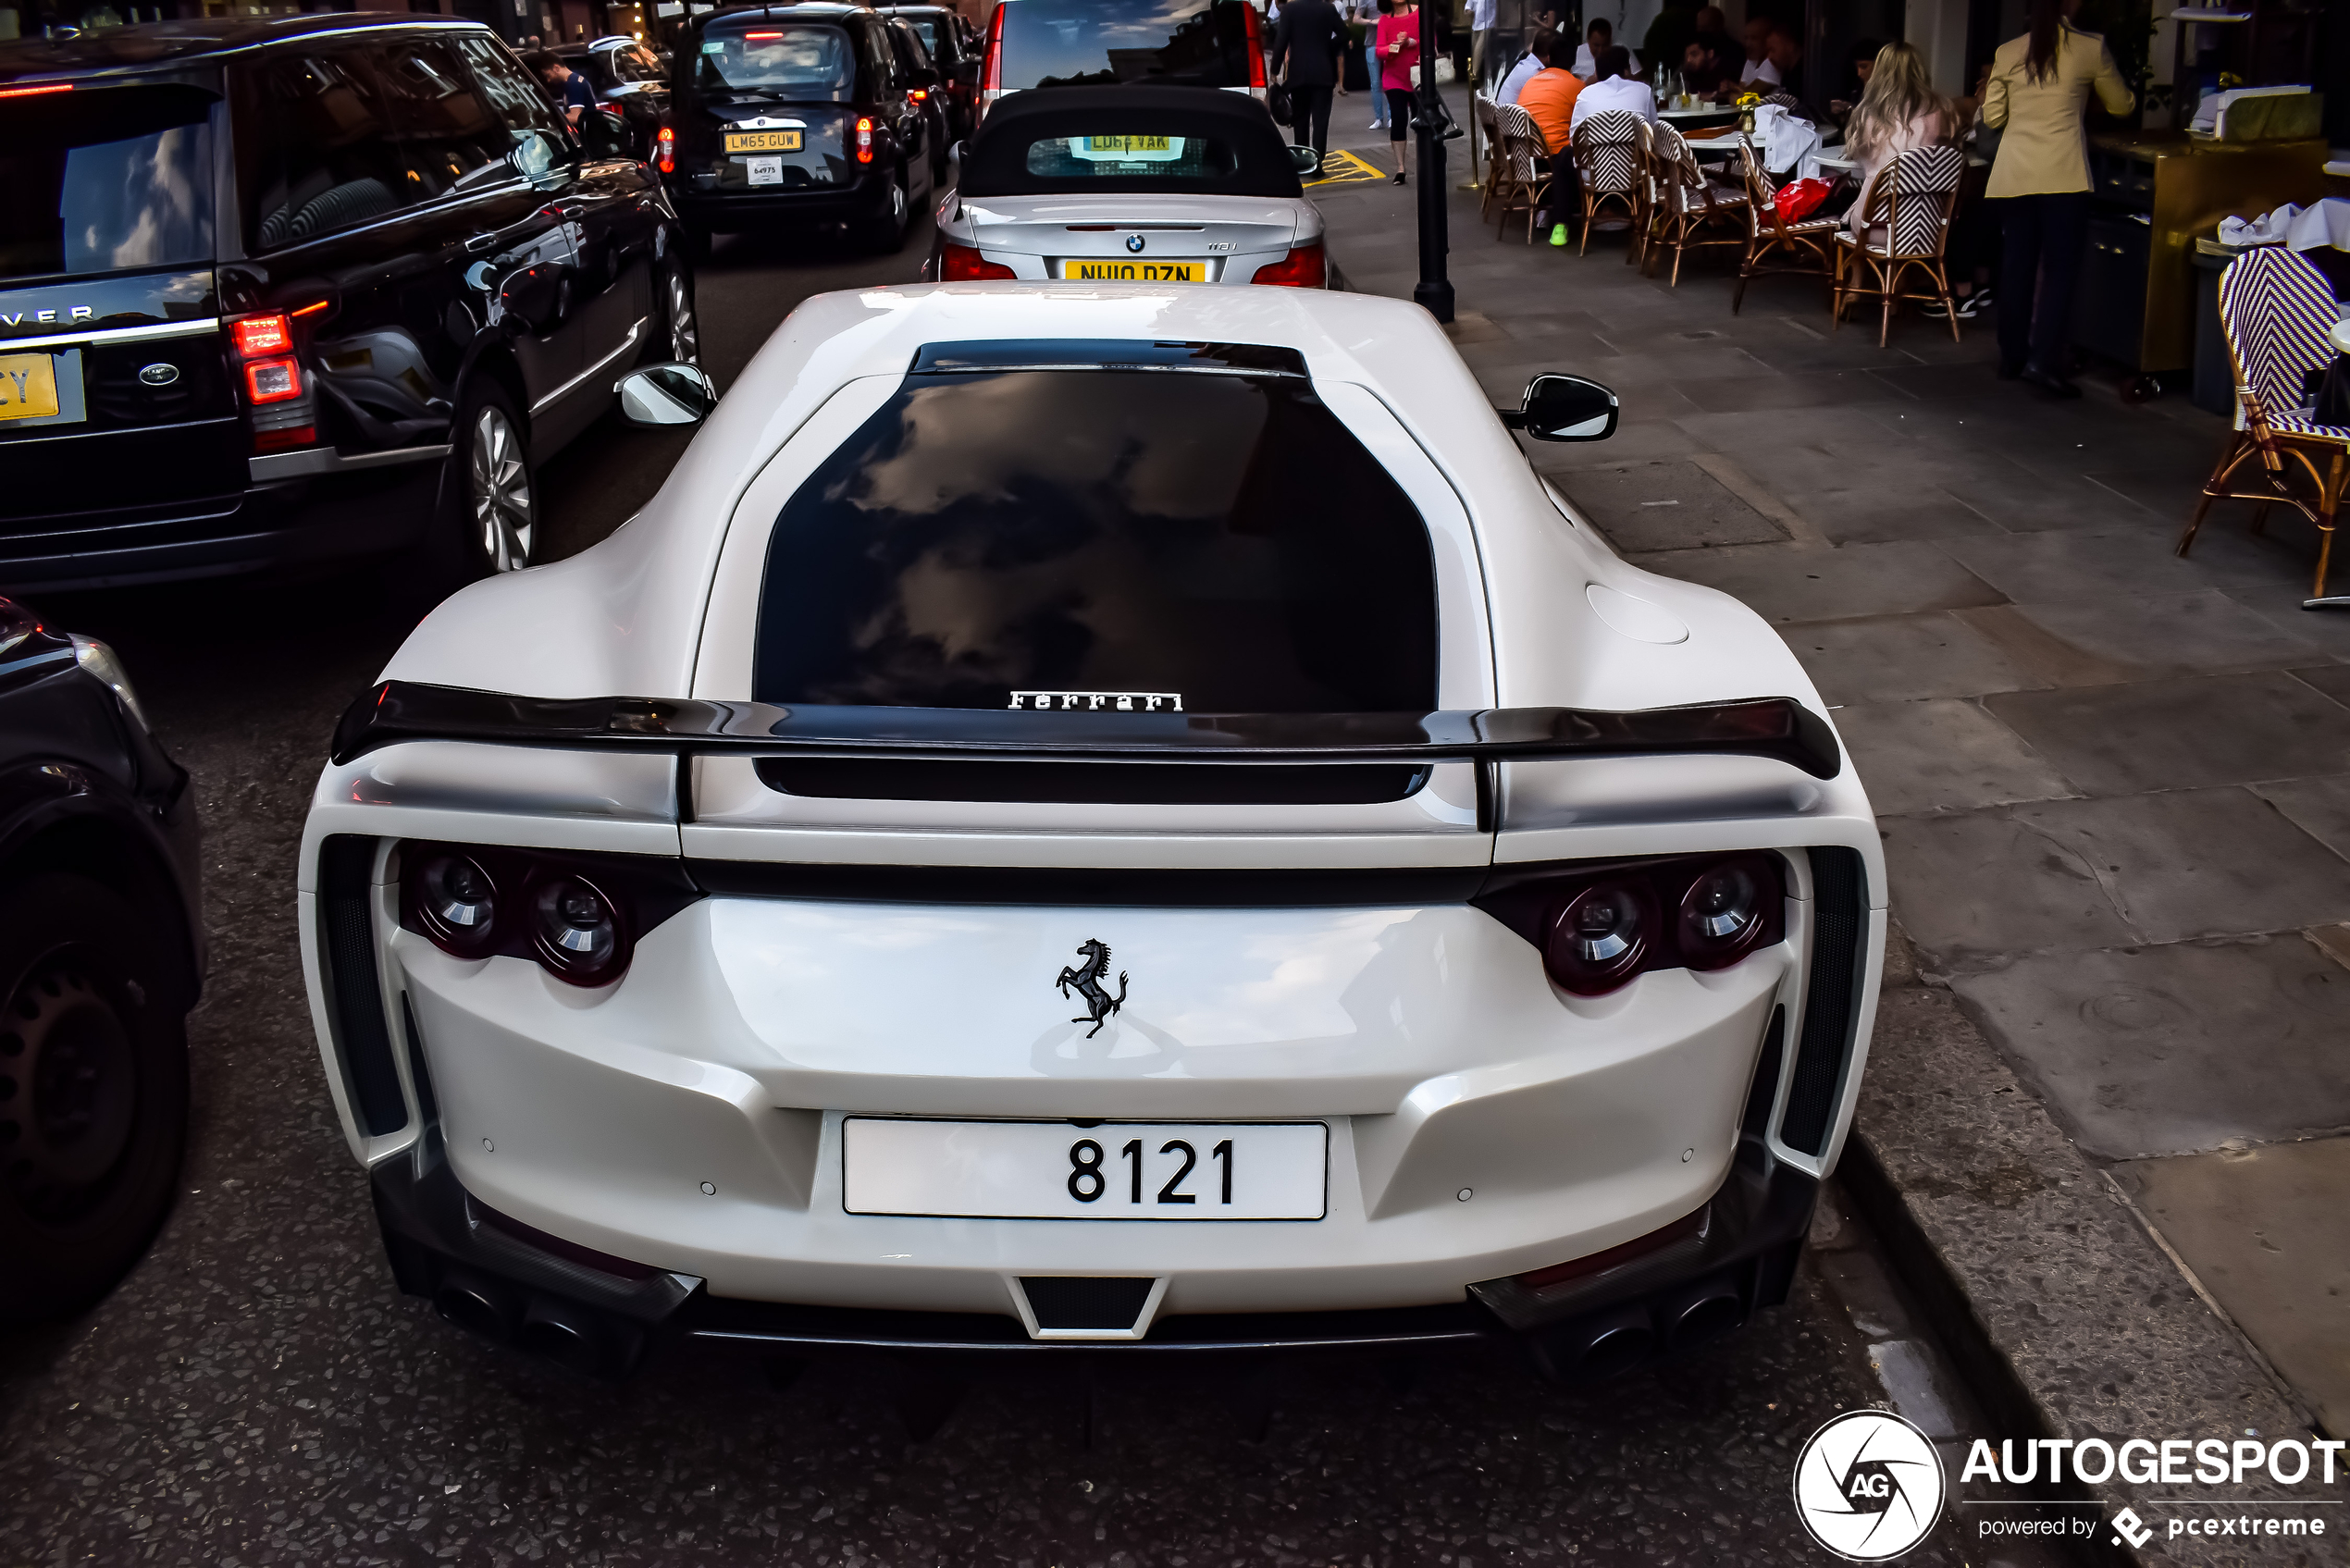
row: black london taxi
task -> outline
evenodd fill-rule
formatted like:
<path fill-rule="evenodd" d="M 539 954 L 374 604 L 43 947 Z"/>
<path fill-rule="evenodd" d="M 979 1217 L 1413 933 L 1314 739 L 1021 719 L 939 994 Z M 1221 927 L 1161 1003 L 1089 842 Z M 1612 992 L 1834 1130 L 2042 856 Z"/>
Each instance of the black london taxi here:
<path fill-rule="evenodd" d="M 93 1300 L 138 1258 L 170 1207 L 185 1135 L 188 1092 L 185 1016 L 199 995 L 204 968 L 197 807 L 188 774 L 157 744 L 117 655 L 104 643 L 45 624 L 32 610 L 0 598 L 0 1327 L 51 1317 Z"/>
<path fill-rule="evenodd" d="M 919 38 L 937 76 L 937 85 L 931 90 L 933 101 L 940 106 L 949 142 L 967 139 L 976 130 L 981 58 L 976 45 L 958 12 L 945 6 L 881 6 L 883 13 L 909 26 Z"/>
<path fill-rule="evenodd" d="M 679 31 L 674 49 L 670 131 L 660 161 L 673 201 L 699 246 L 711 234 L 799 225 L 845 225 L 856 243 L 892 253 L 902 244 L 910 215 L 932 197 L 945 149 L 932 144 L 937 130 L 925 100 L 935 81 L 893 38 L 890 19 L 869 8 L 834 3 L 729 9 L 689 19 Z"/>
<path fill-rule="evenodd" d="M 511 51 L 480 24 L 360 13 L 253 20 L 183 20 L 0 44 L 0 587 L 56 589 L 189 578 L 421 548 L 439 576 L 517 569 L 538 559 L 538 510 L 532 468 L 611 407 L 617 376 L 643 358 L 693 360 L 697 345 L 691 275 L 674 216 L 650 167 L 627 154 L 610 117 L 591 114 L 575 134 Z"/>

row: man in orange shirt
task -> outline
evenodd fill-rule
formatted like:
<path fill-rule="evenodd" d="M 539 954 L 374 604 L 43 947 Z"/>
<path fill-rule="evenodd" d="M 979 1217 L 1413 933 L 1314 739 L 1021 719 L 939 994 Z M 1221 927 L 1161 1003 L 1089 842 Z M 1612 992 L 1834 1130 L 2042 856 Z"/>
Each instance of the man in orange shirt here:
<path fill-rule="evenodd" d="M 1556 34 L 1547 30 L 1538 32 L 1528 48 L 1543 68 L 1521 88 L 1516 103 L 1534 121 L 1542 135 L 1556 179 L 1552 188 L 1553 203 L 1565 208 L 1575 178 L 1567 154 L 1575 101 L 1583 85 L 1572 72 L 1552 63 L 1558 40 Z M 1552 224 L 1551 243 L 1561 247 L 1566 242 L 1564 223 Z M 1550 215 L 1538 213 L 1534 220 L 1538 228 L 1543 226 Z"/>

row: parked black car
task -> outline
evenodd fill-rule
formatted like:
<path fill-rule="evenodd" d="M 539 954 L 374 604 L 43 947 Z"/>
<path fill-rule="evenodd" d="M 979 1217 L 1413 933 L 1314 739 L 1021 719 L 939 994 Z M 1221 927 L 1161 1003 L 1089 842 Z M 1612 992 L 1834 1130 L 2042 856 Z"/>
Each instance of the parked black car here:
<path fill-rule="evenodd" d="M 576 135 L 513 54 L 481 25 L 357 12 L 254 21 L 182 20 L 0 44 L 0 587 L 93 586 L 205 575 L 426 545 L 451 573 L 511 569 L 534 560 L 538 511 L 531 467 L 610 408 L 618 374 L 638 360 L 695 357 L 692 281 L 675 219 L 652 169 L 627 154 L 612 120 L 590 114 Z"/>
<path fill-rule="evenodd" d="M 204 968 L 196 815 L 187 776 L 150 735 L 128 680 L 105 645 L 50 629 L 21 606 L 0 599 L 0 1324 L 65 1313 L 103 1292 L 142 1252 L 170 1204 L 184 1141 L 187 1103 L 186 1014 L 198 997 Z"/>
<path fill-rule="evenodd" d="M 669 99 L 669 71 L 649 46 L 630 36 L 613 35 L 588 43 L 560 45 L 548 51 L 572 69 L 586 75 L 602 105 L 624 122 L 629 152 L 639 159 L 651 160 L 657 154 L 659 130 L 665 120 Z"/>
<path fill-rule="evenodd" d="M 948 7 L 929 6 L 883 6 L 882 13 L 909 24 L 920 39 L 939 80 L 930 95 L 941 107 L 948 142 L 969 138 L 977 127 L 981 57 L 959 15 Z"/>
<path fill-rule="evenodd" d="M 868 8 L 832 3 L 725 10 L 690 20 L 677 33 L 672 80 L 671 125 L 675 138 L 662 162 L 674 203 L 699 245 L 712 233 L 810 223 L 845 223 L 860 244 L 892 253 L 901 244 L 910 214 L 933 196 L 935 165 L 943 157 L 924 98 L 934 84 L 902 56 L 885 18 Z"/>

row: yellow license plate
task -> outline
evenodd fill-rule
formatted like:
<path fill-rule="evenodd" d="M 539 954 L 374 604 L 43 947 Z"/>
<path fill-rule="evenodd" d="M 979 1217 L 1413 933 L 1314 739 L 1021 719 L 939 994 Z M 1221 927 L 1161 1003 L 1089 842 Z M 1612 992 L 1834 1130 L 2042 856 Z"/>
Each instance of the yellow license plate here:
<path fill-rule="evenodd" d="M 1125 136 L 1091 136 L 1086 138 L 1086 151 L 1093 154 L 1124 156 L 1144 154 L 1165 154 L 1172 151 L 1169 136 L 1129 135 Z"/>
<path fill-rule="evenodd" d="M 724 138 L 724 149 L 728 154 L 798 152 L 802 147 L 803 131 L 798 130 L 751 132 L 727 132 Z"/>
<path fill-rule="evenodd" d="M 54 356 L 43 352 L 0 356 L 0 421 L 55 416 L 60 413 Z"/>
<path fill-rule="evenodd" d="M 1206 264 L 1198 262 L 1157 262 L 1116 260 L 1097 261 L 1070 260 L 1064 264 L 1063 278 L 1071 280 L 1163 281 L 1200 282 L 1206 280 Z"/>

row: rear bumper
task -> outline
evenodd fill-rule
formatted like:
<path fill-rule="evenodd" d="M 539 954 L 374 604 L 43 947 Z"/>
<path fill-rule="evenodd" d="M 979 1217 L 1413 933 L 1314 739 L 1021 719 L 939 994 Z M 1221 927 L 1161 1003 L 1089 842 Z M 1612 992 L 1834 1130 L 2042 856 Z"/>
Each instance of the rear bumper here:
<path fill-rule="evenodd" d="M 440 465 L 425 463 L 251 487 L 247 489 L 137 507 L 14 517 L 0 525 L 0 589 L 58 591 L 113 587 L 250 573 L 279 567 L 389 553 L 418 542 L 429 518 Z"/>
<path fill-rule="evenodd" d="M 700 191 L 683 179 L 670 185 L 671 197 L 682 221 L 713 232 L 736 232 L 747 228 L 843 221 L 869 217 L 887 208 L 889 182 L 875 173 L 849 186 L 795 190 Z"/>
<path fill-rule="evenodd" d="M 998 1362 L 1008 1356 L 1107 1355 L 1147 1359 L 1332 1353 L 1388 1356 L 1497 1341 L 1523 1349 L 1544 1375 L 1561 1382 L 1595 1381 L 1696 1349 L 1786 1299 L 1816 1197 L 1817 1181 L 1791 1167 L 1773 1163 L 1760 1140 L 1747 1139 L 1733 1175 L 1709 1204 L 1707 1228 L 1698 1246 L 1676 1245 L 1577 1281 L 1528 1322 L 1515 1280 L 1471 1286 L 1465 1300 L 1425 1306 L 1363 1310 L 1186 1314 L 1158 1317 L 1144 1338 L 1121 1340 L 1034 1340 L 1013 1315 L 812 1306 L 712 1297 L 703 1280 L 603 1256 L 534 1230 L 483 1205 L 460 1184 L 435 1132 L 370 1172 L 375 1207 L 395 1278 L 404 1292 L 428 1299 L 459 1327 L 595 1376 L 626 1377 L 657 1354 L 687 1345 L 803 1359 L 865 1352 Z"/>

